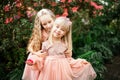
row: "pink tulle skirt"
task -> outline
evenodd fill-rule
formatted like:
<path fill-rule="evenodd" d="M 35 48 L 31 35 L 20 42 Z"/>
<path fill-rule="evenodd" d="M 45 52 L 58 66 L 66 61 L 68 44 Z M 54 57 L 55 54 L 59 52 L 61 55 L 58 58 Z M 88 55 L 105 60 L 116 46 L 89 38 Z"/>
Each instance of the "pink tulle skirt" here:
<path fill-rule="evenodd" d="M 76 59 L 76 60 L 72 58 L 65 58 L 65 56 L 63 55 L 57 55 L 55 56 L 48 56 L 45 61 L 44 64 L 44 66 L 39 75 L 39 76 L 38 80 L 94 80 L 96 76 L 96 74 L 90 63 L 83 59 Z"/>

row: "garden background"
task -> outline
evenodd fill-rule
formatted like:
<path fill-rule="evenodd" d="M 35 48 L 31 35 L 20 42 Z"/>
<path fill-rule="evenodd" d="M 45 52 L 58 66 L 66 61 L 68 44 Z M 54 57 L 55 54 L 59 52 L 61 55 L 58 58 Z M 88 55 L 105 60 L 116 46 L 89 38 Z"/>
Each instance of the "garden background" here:
<path fill-rule="evenodd" d="M 107 73 L 109 67 L 105 66 L 108 64 L 113 64 L 114 62 L 114 57 L 118 57 L 119 59 L 120 52 L 119 54 L 120 46 L 120 1 L 118 0 L 4 0 L 6 1 L 1 0 L 0 3 L 0 31 L 0 80 L 21 80 L 21 78 L 23 71 L 25 63 L 26 57 L 27 59 L 26 48 L 27 44 L 30 37 L 31 33 L 34 23 L 34 18 L 36 14 L 36 12 L 43 8 L 47 8 L 52 10 L 55 13 L 56 17 L 63 16 L 69 17 L 72 20 L 73 24 L 73 34 L 72 32 L 73 38 L 72 36 L 73 42 L 73 57 L 76 58 L 84 58 L 91 62 L 97 74 L 97 76 L 96 80 L 119 80 L 120 78 L 118 75 L 119 79 L 113 77 L 114 74 L 110 76 L 113 78 L 107 79 L 109 78 L 106 79 L 105 73 Z M 114 73 L 116 73 L 120 74 L 118 71 Z"/>

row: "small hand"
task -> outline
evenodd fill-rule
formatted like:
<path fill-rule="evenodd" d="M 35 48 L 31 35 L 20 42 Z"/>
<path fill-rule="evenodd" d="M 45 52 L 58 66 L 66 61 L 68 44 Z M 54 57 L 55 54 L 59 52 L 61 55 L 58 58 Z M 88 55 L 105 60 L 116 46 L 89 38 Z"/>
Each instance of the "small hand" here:
<path fill-rule="evenodd" d="M 65 56 L 68 58 L 72 57 L 72 51 L 70 50 L 66 50 L 65 52 Z"/>
<path fill-rule="evenodd" d="M 46 51 L 41 50 L 35 53 L 37 56 L 42 57 L 44 58 L 48 55 Z"/>

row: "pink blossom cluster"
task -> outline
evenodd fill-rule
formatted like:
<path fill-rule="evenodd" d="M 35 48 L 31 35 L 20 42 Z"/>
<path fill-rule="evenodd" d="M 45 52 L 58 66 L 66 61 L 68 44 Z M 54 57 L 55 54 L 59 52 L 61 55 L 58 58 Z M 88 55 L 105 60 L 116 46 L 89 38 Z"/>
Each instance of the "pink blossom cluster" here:
<path fill-rule="evenodd" d="M 23 15 L 21 11 L 24 7 L 24 10 L 27 10 L 25 11 L 27 16 L 29 19 L 33 16 L 36 15 L 36 10 L 35 12 L 34 7 L 42 6 L 43 4 L 35 2 L 33 3 L 33 7 L 29 7 L 29 6 L 26 7 L 24 6 L 22 1 L 20 0 L 14 0 L 16 1 L 12 3 L 14 4 L 8 4 L 4 6 L 3 10 L 6 12 L 11 12 L 9 11 L 13 10 L 14 6 L 15 7 L 19 10 L 15 10 L 17 11 L 16 14 L 11 15 L 14 16 L 10 18 L 10 17 L 5 19 L 5 22 L 3 23 L 7 24 L 13 21 L 13 20 L 20 19 Z M 73 2 L 75 0 L 57 0 L 64 4 L 61 5 L 61 6 L 63 10 L 63 13 L 61 15 L 57 14 L 56 17 L 61 16 L 65 16 L 66 18 L 69 14 L 68 11 L 70 10 L 74 13 L 79 12 L 77 11 L 81 8 L 80 7 L 79 5 L 74 5 L 76 6 L 69 7 L 69 4 Z M 82 2 L 91 4 L 89 5 L 92 6 L 96 9 L 94 10 L 99 10 L 103 9 L 103 6 L 101 5 L 99 5 L 95 2 L 91 0 L 77 0 L 81 2 L 80 3 Z M 52 7 L 58 6 L 57 5 L 58 3 L 57 2 L 49 1 Z"/>
<path fill-rule="evenodd" d="M 11 17 L 8 18 L 7 17 L 4 23 L 7 24 L 12 22 L 13 20 L 13 18 Z"/>
<path fill-rule="evenodd" d="M 100 10 L 104 8 L 103 7 L 102 5 L 97 5 L 97 3 L 96 3 L 92 1 L 91 0 L 90 5 L 93 6 L 96 10 Z"/>

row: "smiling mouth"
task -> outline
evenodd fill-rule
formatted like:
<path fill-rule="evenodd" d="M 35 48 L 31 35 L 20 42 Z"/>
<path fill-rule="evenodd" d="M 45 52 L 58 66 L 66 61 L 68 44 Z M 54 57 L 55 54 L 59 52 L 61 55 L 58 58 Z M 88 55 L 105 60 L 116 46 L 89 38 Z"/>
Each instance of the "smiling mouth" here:
<path fill-rule="evenodd" d="M 59 33 L 55 32 L 55 34 L 60 35 Z"/>

